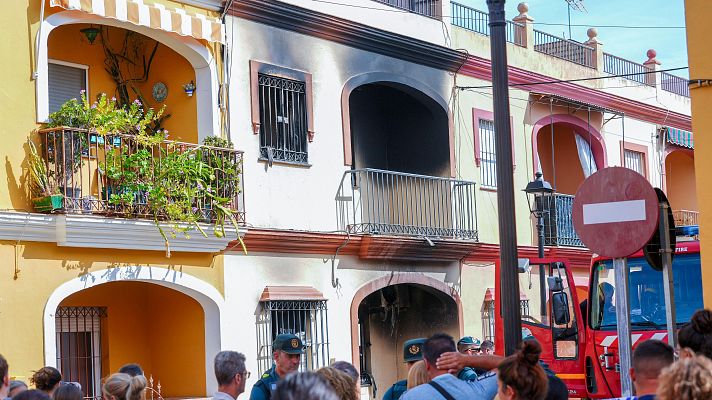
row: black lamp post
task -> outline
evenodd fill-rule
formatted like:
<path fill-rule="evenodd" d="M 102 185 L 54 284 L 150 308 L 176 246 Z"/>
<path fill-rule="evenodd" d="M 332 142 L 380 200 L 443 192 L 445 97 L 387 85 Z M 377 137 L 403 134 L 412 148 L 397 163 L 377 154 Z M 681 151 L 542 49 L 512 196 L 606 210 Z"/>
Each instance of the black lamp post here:
<path fill-rule="evenodd" d="M 538 248 L 538 258 L 544 258 L 544 233 L 543 229 L 544 225 L 544 196 L 553 192 L 553 189 L 549 182 L 545 181 L 541 172 L 536 172 L 534 180 L 528 184 L 524 190 L 527 195 L 527 198 L 531 214 L 537 218 Z"/>
<path fill-rule="evenodd" d="M 544 203 L 546 195 L 553 193 L 553 189 L 549 182 L 545 181 L 541 172 L 536 172 L 534 180 L 528 184 L 524 190 L 527 196 L 530 211 L 537 219 L 538 247 L 538 256 L 540 259 L 544 258 L 544 213 L 549 211 L 544 209 Z M 546 298 L 546 266 L 540 263 L 539 268 L 539 283 L 541 300 Z M 542 301 L 540 311 L 542 315 L 546 315 L 546 302 Z"/>

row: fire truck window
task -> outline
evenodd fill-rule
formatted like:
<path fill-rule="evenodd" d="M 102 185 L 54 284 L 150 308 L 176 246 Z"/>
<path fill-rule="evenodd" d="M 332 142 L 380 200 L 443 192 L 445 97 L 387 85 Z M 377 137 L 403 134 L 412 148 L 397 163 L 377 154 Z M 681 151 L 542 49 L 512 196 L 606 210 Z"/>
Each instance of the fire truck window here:
<path fill-rule="evenodd" d="M 563 291 L 556 295 L 562 298 L 566 297 L 565 305 L 567 308 L 569 318 L 554 318 L 555 314 L 551 316 L 552 335 L 554 347 L 554 353 L 556 358 L 564 359 L 569 358 L 576 358 L 578 349 L 577 343 L 578 339 L 577 324 L 575 310 L 578 305 L 573 301 L 571 286 L 564 269 L 558 270 L 554 268 L 551 272 L 552 276 L 559 277 L 560 275 L 562 285 L 555 285 L 557 290 L 563 287 Z M 557 314 L 562 314 L 562 310 L 557 310 Z M 552 309 L 553 304 L 549 304 L 549 309 Z"/>
<path fill-rule="evenodd" d="M 635 330 L 652 330 L 665 329 L 666 323 L 664 294 L 662 272 L 654 270 L 643 258 L 631 258 L 627 260 L 629 271 L 629 300 L 631 324 Z M 695 310 L 703 307 L 702 300 L 702 284 L 699 254 L 677 254 L 673 260 L 673 276 L 677 324 L 688 322 Z M 616 330 L 615 297 L 614 271 L 610 259 L 597 263 L 591 287 L 592 292 L 590 297 L 591 307 L 590 322 L 593 329 Z"/>
<path fill-rule="evenodd" d="M 549 310 L 548 306 L 549 296 L 549 292 L 546 285 L 546 280 L 548 269 L 539 265 L 531 265 L 529 271 L 524 273 L 519 273 L 520 301 L 520 307 L 522 318 L 522 322 L 532 324 L 547 326 L 549 325 Z M 543 280 L 541 279 L 543 271 Z"/>

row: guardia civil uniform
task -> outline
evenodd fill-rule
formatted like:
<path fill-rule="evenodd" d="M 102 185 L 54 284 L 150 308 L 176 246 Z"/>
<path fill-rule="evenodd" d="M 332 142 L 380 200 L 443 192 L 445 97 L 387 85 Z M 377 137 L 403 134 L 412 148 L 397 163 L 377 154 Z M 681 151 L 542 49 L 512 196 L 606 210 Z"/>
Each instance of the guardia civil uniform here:
<path fill-rule="evenodd" d="M 273 364 L 271 368 L 263 373 L 257 383 L 254 385 L 250 394 L 250 400 L 270 400 L 276 388 L 278 382 L 281 378 L 276 371 L 276 365 Z M 281 351 L 288 354 L 302 354 L 305 347 L 300 339 L 296 335 L 290 334 L 280 334 L 274 339 L 272 347 L 272 351 Z"/>
<path fill-rule="evenodd" d="M 405 362 L 416 362 L 422 360 L 422 346 L 426 340 L 426 338 L 418 338 L 406 341 L 403 346 L 403 354 Z M 407 379 L 406 379 L 395 382 L 385 393 L 382 400 L 396 400 L 400 398 L 407 389 Z"/>

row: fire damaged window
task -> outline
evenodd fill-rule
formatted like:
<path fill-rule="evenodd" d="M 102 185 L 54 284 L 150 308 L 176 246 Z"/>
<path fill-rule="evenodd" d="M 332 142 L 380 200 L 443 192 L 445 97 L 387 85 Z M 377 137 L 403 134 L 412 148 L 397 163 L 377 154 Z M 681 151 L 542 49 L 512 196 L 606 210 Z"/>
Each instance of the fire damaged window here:
<path fill-rule="evenodd" d="M 259 132 L 260 138 L 260 158 L 270 161 L 279 161 L 302 164 L 308 164 L 307 144 L 308 140 L 308 118 L 305 82 L 262 74 L 258 74 L 260 126 Z"/>
<path fill-rule="evenodd" d="M 316 370 L 329 364 L 329 350 L 327 304 L 327 300 L 271 300 L 259 302 L 257 321 L 258 363 L 259 371 L 265 371 L 272 366 L 272 343 L 277 335 L 286 333 L 293 334 L 300 338 L 306 347 L 301 360 L 300 371 Z"/>

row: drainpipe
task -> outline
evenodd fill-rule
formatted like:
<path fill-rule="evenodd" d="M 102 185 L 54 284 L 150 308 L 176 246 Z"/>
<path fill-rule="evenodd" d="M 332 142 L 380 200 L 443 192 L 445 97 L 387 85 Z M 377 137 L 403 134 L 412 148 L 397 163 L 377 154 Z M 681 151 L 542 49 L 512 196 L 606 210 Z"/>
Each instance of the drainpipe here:
<path fill-rule="evenodd" d="M 35 40 L 35 50 L 34 69 L 31 75 L 31 80 L 36 80 L 38 76 L 38 68 L 39 46 L 39 41 L 41 37 L 42 30 L 42 26 L 44 21 L 45 0 L 40 0 L 41 4 L 40 16 L 39 21 L 40 25 L 39 25 Z"/>

